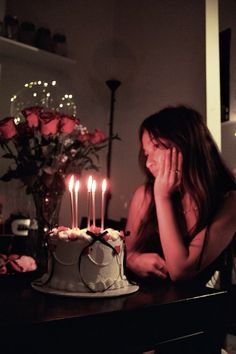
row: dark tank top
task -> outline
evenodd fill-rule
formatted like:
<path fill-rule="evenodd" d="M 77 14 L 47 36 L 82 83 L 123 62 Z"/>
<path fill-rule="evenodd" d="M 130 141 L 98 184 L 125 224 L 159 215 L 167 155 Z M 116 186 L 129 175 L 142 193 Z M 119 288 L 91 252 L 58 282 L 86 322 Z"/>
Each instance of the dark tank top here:
<path fill-rule="evenodd" d="M 230 245 L 210 264 L 193 278 L 194 283 L 200 285 L 205 286 L 208 281 L 209 281 L 216 271 L 220 271 L 220 286 L 223 288 L 229 288 L 231 285 L 231 275 L 233 264 L 233 240 Z M 159 254 L 160 256 L 164 258 L 163 252 L 160 239 L 159 234 L 156 234 L 151 237 L 149 237 L 145 244 L 143 250 L 142 248 L 142 253 L 150 253 L 155 252 Z M 206 243 L 208 239 L 208 232 L 206 229 L 206 232 L 203 247 L 198 261 L 197 268 L 200 268 L 201 263 Z M 131 273 L 127 270 L 129 276 L 135 280 L 135 281 L 140 282 L 135 275 Z M 160 280 L 156 276 L 154 280 L 152 277 L 152 283 L 156 278 L 159 283 Z M 186 238 L 186 244 L 189 244 L 189 239 Z M 236 233 L 233 239 L 235 239 Z"/>

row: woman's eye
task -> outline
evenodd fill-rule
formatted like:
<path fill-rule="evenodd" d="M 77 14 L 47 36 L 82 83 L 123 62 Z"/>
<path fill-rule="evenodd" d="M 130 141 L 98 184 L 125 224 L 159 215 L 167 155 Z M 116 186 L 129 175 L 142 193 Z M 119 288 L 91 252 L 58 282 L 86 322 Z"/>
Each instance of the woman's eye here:
<path fill-rule="evenodd" d="M 158 143 L 154 144 L 154 146 L 156 149 L 165 150 L 169 149 L 171 147 L 166 145 L 165 145 L 161 143 Z"/>
<path fill-rule="evenodd" d="M 156 143 L 155 145 L 154 143 L 154 148 L 157 149 L 159 149 L 163 148 L 163 145 L 159 144 L 161 143 Z"/>

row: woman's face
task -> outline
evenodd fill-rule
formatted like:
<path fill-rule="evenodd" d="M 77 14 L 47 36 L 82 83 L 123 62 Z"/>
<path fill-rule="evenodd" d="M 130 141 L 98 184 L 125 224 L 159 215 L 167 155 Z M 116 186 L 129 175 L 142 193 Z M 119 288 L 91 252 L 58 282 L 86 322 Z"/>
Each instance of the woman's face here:
<path fill-rule="evenodd" d="M 168 140 L 163 138 L 161 138 L 157 140 L 151 139 L 149 133 L 145 130 L 142 137 L 142 145 L 144 153 L 146 157 L 146 166 L 153 176 L 156 177 L 158 171 L 160 167 L 161 160 L 165 158 L 166 151 L 171 147 L 174 145 Z"/>

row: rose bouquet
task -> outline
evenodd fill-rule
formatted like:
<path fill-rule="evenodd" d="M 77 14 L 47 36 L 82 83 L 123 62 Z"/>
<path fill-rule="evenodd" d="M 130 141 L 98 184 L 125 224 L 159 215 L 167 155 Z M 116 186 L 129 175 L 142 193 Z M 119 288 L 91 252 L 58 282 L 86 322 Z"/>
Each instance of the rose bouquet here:
<path fill-rule="evenodd" d="M 17 179 L 21 181 L 26 188 L 26 193 L 32 195 L 35 207 L 37 224 L 37 230 L 36 249 L 33 256 L 42 270 L 45 270 L 47 265 L 45 249 L 45 235 L 47 231 L 58 224 L 61 201 L 66 188 L 65 181 L 65 177 L 71 173 L 80 175 L 83 170 L 92 169 L 98 170 L 99 151 L 107 146 L 108 140 L 115 138 L 120 139 L 116 136 L 106 138 L 104 133 L 100 129 L 95 129 L 91 134 L 86 127 L 82 125 L 79 119 L 73 116 L 66 115 L 56 111 L 46 111 L 40 107 L 30 107 L 22 110 L 22 119 L 16 118 L 8 117 L 0 121 L 0 145 L 4 153 L 2 158 L 12 160 L 7 170 L 0 178 L 3 181 L 9 181 L 13 179 Z M 15 264 L 15 260 L 11 260 L 10 265 Z"/>
<path fill-rule="evenodd" d="M 0 145 L 4 151 L 3 158 L 13 160 L 7 172 L 0 177 L 1 181 L 9 181 L 14 178 L 22 181 L 26 187 L 26 193 L 42 192 L 43 194 L 47 189 L 64 191 L 65 187 L 64 181 L 66 174 L 75 173 L 81 174 L 82 171 L 88 169 L 98 169 L 97 164 L 99 158 L 98 152 L 105 147 L 108 140 L 100 129 L 95 129 L 93 133 L 89 133 L 88 129 L 82 125 L 79 119 L 54 111 L 45 111 L 39 107 L 31 107 L 23 110 L 22 112 L 24 119 L 19 122 L 11 116 L 0 121 Z"/>

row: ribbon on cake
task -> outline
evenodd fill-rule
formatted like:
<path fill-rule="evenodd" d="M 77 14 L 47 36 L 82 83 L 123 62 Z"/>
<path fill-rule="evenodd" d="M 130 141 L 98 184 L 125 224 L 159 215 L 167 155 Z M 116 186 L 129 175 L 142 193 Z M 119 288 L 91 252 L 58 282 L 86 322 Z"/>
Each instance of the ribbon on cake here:
<path fill-rule="evenodd" d="M 104 231 L 98 234 L 94 233 L 89 230 L 87 230 L 86 233 L 90 236 L 92 237 L 92 241 L 89 244 L 85 246 L 80 255 L 78 262 L 79 273 L 82 281 L 85 286 L 92 292 L 96 292 L 96 290 L 92 289 L 84 279 L 81 273 L 81 264 L 82 256 L 90 254 L 89 253 L 89 249 L 92 245 L 98 241 L 110 248 L 113 252 L 113 254 L 117 256 L 119 254 L 120 248 L 118 250 L 117 248 L 112 246 L 104 237 L 108 232 L 107 230 Z M 109 289 L 116 281 L 118 279 L 119 275 L 118 275 L 117 279 L 115 279 L 113 283 L 104 288 L 102 292 L 103 292 Z M 124 234 L 124 237 L 129 235 L 130 234 L 127 230 Z"/>
<path fill-rule="evenodd" d="M 84 250 L 82 252 L 84 255 L 85 253 L 87 254 L 86 250 L 87 248 L 89 249 L 94 243 L 98 241 L 107 246 L 113 250 L 114 254 L 118 254 L 118 252 L 116 248 L 114 247 L 103 238 L 108 232 L 106 229 L 104 232 L 97 234 L 94 233 L 88 230 L 85 232 L 90 236 L 92 237 L 92 240 L 89 245 L 85 246 Z"/>

